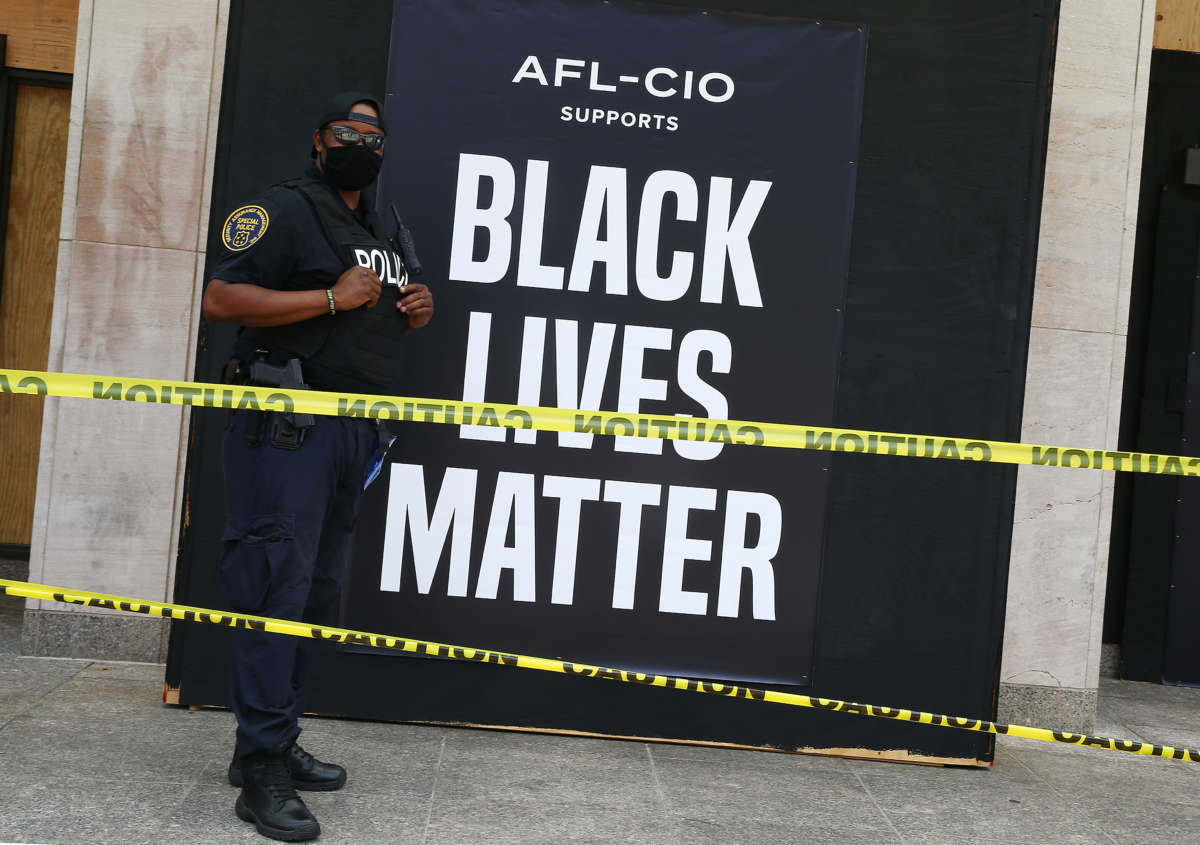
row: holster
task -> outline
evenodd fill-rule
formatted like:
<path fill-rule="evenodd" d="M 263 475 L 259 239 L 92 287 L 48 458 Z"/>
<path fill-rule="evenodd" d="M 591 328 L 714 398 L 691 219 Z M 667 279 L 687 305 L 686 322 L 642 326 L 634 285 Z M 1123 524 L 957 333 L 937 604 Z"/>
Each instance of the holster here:
<path fill-rule="evenodd" d="M 252 447 L 258 447 L 262 442 L 266 418 L 266 413 L 260 410 L 245 410 L 247 423 L 244 432 L 245 442 Z M 222 383 L 236 385 L 246 385 L 251 383 L 248 363 L 234 356 L 226 364 L 222 372 Z M 228 412 L 231 416 L 235 410 L 231 408 Z"/>
<path fill-rule="evenodd" d="M 249 380 L 251 385 L 292 389 L 309 389 L 304 381 L 299 359 L 295 358 L 289 359 L 283 367 L 272 366 L 266 360 L 256 360 L 249 366 Z M 307 432 L 315 423 L 313 416 L 307 413 L 281 412 L 269 412 L 271 419 L 271 443 L 273 447 L 293 451 L 300 448 Z M 258 445 L 262 438 L 262 422 L 260 419 L 257 429 L 257 441 L 251 445 Z M 251 427 L 247 427 L 247 440 L 249 443 Z"/>

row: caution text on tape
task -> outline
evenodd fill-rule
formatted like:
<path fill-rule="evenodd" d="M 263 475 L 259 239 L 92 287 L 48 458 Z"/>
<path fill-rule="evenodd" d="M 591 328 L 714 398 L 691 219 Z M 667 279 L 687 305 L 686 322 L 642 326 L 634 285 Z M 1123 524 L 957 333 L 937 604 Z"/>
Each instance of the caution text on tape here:
<path fill-rule="evenodd" d="M 356 418 L 628 436 L 863 454 L 1105 470 L 1179 476 L 1200 476 L 1200 457 L 1195 457 L 1041 445 L 979 439 L 760 422 L 528 406 L 481 402 L 317 391 L 0 369 L 0 392 L 191 406 L 305 413 Z"/>
<path fill-rule="evenodd" d="M 998 735 L 1007 735 L 1078 746 L 1200 763 L 1200 750 L 1045 729 L 914 710 L 817 697 L 734 684 L 626 670 L 392 636 L 263 617 L 0 579 L 0 594 L 163 617 L 180 621 L 213 624 L 227 627 L 350 644 L 437 657 L 678 690 L 758 702 L 765 702 Z"/>

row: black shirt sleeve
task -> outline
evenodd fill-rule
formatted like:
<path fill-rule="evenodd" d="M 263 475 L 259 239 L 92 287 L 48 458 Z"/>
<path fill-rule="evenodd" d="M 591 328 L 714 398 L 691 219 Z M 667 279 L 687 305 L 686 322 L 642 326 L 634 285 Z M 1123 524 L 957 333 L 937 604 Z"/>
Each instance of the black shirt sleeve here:
<path fill-rule="evenodd" d="M 302 198 L 288 188 L 276 187 L 268 190 L 248 206 L 243 206 L 233 212 L 231 217 L 255 205 L 266 212 L 267 221 L 254 241 L 244 249 L 231 249 L 223 229 L 221 250 L 209 273 L 209 279 L 218 278 L 229 283 L 249 283 L 277 290 L 285 290 L 293 287 L 288 281 L 294 276 L 306 225 L 311 214 Z"/>

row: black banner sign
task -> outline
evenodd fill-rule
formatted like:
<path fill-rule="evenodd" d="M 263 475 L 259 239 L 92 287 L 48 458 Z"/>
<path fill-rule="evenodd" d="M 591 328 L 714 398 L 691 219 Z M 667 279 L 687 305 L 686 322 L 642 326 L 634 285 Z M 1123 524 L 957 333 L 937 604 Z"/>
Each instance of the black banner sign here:
<path fill-rule="evenodd" d="M 389 138 L 381 192 L 412 228 L 438 306 L 432 325 L 410 336 L 410 394 L 535 405 L 823 424 L 831 423 L 849 248 L 866 36 L 861 26 L 572 0 L 506 0 L 497 3 L 396 1 L 388 80 Z M 342 621 L 350 627 L 654 672 L 753 682 L 809 683 L 829 456 L 744 449 L 731 444 L 413 424 L 392 448 L 391 464 L 364 500 Z"/>

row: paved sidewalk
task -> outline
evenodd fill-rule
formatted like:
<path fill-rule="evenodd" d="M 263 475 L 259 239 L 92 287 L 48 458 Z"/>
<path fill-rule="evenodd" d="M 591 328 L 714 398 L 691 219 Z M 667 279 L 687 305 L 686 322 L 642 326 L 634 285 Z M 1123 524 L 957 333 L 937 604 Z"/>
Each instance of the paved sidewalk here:
<path fill-rule="evenodd" d="M 1200 842 L 1200 765 L 1002 737 L 992 770 L 954 769 L 757 752 L 325 719 L 306 719 L 305 745 L 312 751 L 334 753 L 351 771 L 344 791 L 305 796 L 324 828 L 320 843 L 559 843 L 568 842 L 713 843 L 1095 843 Z M 267 843 L 231 812 L 236 793 L 223 779 L 234 721 L 230 713 L 164 707 L 161 702 L 162 666 L 17 657 L 22 602 L 0 597 L 0 843 Z M 1200 748 L 1200 691 L 1105 680 L 1101 687 L 1099 734 Z"/>

